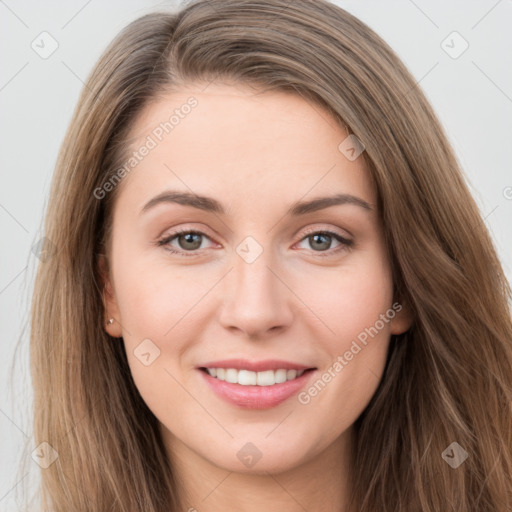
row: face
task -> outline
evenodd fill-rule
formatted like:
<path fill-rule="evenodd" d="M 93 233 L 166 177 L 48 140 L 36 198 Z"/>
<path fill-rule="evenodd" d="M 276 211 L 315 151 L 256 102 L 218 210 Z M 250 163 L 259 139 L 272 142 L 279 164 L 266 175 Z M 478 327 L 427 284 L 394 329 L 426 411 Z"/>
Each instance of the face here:
<path fill-rule="evenodd" d="M 106 291 L 107 316 L 115 319 L 106 329 L 114 336 L 122 336 L 133 378 L 144 401 L 159 420 L 166 445 L 171 450 L 189 450 L 194 456 L 227 470 L 243 472 L 283 471 L 310 460 L 339 441 L 367 406 L 383 374 L 390 335 L 406 331 L 409 321 L 392 296 L 392 277 L 376 206 L 377 196 L 362 158 L 352 151 L 346 132 L 320 107 L 286 91 L 258 93 L 246 86 L 222 84 L 190 85 L 151 104 L 138 119 L 132 130 L 130 153 L 137 152 L 137 162 L 123 178 L 115 204 Z"/>

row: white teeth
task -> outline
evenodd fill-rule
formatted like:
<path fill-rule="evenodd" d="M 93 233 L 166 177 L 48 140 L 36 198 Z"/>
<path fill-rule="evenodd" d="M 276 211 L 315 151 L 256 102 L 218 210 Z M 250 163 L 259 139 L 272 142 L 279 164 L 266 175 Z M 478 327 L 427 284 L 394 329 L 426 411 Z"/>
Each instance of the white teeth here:
<path fill-rule="evenodd" d="M 274 385 L 275 383 L 275 373 L 272 369 L 267 371 L 257 372 L 257 385 L 262 386 L 267 386 Z"/>
<path fill-rule="evenodd" d="M 238 372 L 238 376 L 237 383 L 244 385 L 256 385 L 257 383 L 257 374 L 254 372 L 246 370 L 241 370 Z"/>
<path fill-rule="evenodd" d="M 218 379 L 231 383 L 236 383 L 242 385 L 250 385 L 269 386 L 285 382 L 288 380 L 292 380 L 301 376 L 305 370 L 289 370 L 283 369 L 255 372 L 247 370 L 243 370 L 218 368 L 207 368 L 209 375 Z"/>
<path fill-rule="evenodd" d="M 275 382 L 276 384 L 284 382 L 287 380 L 287 370 L 283 369 L 278 369 L 280 370 L 275 371 Z"/>
<path fill-rule="evenodd" d="M 225 374 L 225 381 L 231 383 L 237 383 L 238 381 L 238 371 L 235 369 L 226 369 Z"/>

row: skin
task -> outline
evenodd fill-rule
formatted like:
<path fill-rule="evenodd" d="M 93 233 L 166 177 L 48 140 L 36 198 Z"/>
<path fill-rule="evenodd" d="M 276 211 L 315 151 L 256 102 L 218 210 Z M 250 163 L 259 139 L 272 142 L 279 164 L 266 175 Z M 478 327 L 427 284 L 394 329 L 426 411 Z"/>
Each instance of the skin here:
<path fill-rule="evenodd" d="M 393 304 L 391 271 L 376 206 L 377 196 L 362 157 L 350 161 L 337 148 L 348 135 L 324 109 L 288 92 L 257 92 L 249 86 L 216 82 L 211 84 L 191 84 L 156 100 L 145 109 L 132 128 L 131 151 L 139 147 L 154 128 L 193 95 L 199 103 L 122 181 L 114 211 L 112 239 L 104 269 L 107 316 L 116 320 L 105 328 L 125 345 L 131 372 L 142 397 L 159 421 L 167 453 L 182 484 L 179 491 L 185 510 L 210 511 L 340 511 L 346 506 L 353 424 L 373 397 L 383 374 L 390 335 L 406 331 L 411 323 L 404 308 L 307 404 L 301 404 L 295 396 L 274 408 L 248 411 L 227 403 L 212 392 L 195 366 L 202 362 L 241 357 L 249 360 L 282 359 L 317 368 L 306 389 L 325 373 L 365 328 L 372 326 Z M 160 204 L 140 215 L 141 208 L 151 199 L 169 188 L 217 198 L 227 212 L 221 215 L 174 203 Z M 371 211 L 352 204 L 337 205 L 298 217 L 285 216 L 293 202 L 337 194 L 352 194 L 372 205 Z M 206 233 L 194 256 L 178 256 L 155 243 L 178 227 Z M 248 264 L 235 249 L 249 235 L 264 249 L 254 262 Z M 134 355 L 135 348 L 147 338 L 160 350 L 160 355 L 147 367 Z M 263 455 L 253 467 L 245 467 L 236 454 L 250 441 Z M 330 230 L 354 242 L 347 248 L 333 237 L 314 242 L 310 233 Z M 194 243 L 177 237 L 167 245 L 186 253 Z"/>

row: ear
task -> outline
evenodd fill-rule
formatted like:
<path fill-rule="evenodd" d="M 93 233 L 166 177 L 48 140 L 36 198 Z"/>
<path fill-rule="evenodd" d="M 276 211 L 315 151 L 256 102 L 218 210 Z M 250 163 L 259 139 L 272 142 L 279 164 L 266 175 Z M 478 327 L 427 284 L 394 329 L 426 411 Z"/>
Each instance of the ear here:
<path fill-rule="evenodd" d="M 403 333 L 407 331 L 411 326 L 413 322 L 413 316 L 411 311 L 407 304 L 396 301 L 393 304 L 392 308 L 395 312 L 395 316 L 393 318 L 390 322 L 390 332 L 394 335 L 398 335 Z"/>
<path fill-rule="evenodd" d="M 120 314 L 110 274 L 108 260 L 105 254 L 100 254 L 98 257 L 98 262 L 100 277 L 100 282 L 104 307 L 104 327 L 107 333 L 113 337 L 117 338 L 122 336 L 121 321 Z M 109 319 L 113 319 L 113 323 L 108 323 Z"/>

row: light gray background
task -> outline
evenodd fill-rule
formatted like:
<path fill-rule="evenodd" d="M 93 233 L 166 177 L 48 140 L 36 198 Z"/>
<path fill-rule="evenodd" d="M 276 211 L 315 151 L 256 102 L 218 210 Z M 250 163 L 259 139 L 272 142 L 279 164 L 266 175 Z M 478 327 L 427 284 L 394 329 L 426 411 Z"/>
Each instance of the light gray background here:
<path fill-rule="evenodd" d="M 158 8 L 171 9 L 178 3 L 135 0 L 106 2 L 78 0 L 55 2 L 0 0 L 0 107 L 2 119 L 0 162 L 0 227 L 2 246 L 0 272 L 0 433 L 0 511 L 17 510 L 16 495 L 21 480 L 37 481 L 39 468 L 30 458 L 25 472 L 17 473 L 23 443 L 31 437 L 31 394 L 28 367 L 28 331 L 21 331 L 28 319 L 30 297 L 37 259 L 30 249 L 39 240 L 42 215 L 57 154 L 84 81 L 105 47 L 120 29 L 133 19 Z M 448 134 L 493 237 L 510 281 L 512 266 L 512 250 L 509 232 L 512 218 L 512 138 L 512 36 L 512 0 L 435 1 L 417 0 L 338 0 L 337 4 L 350 11 L 372 27 L 393 47 L 412 72 L 429 98 Z M 47 31 L 58 43 L 58 49 L 45 60 L 30 47 L 33 41 L 39 42 L 42 31 Z M 11 388 L 9 370 L 18 338 L 21 342 Z M 454 30 L 470 45 L 457 59 L 448 55 L 443 46 L 453 53 L 462 48 L 463 40 L 451 35 Z"/>

